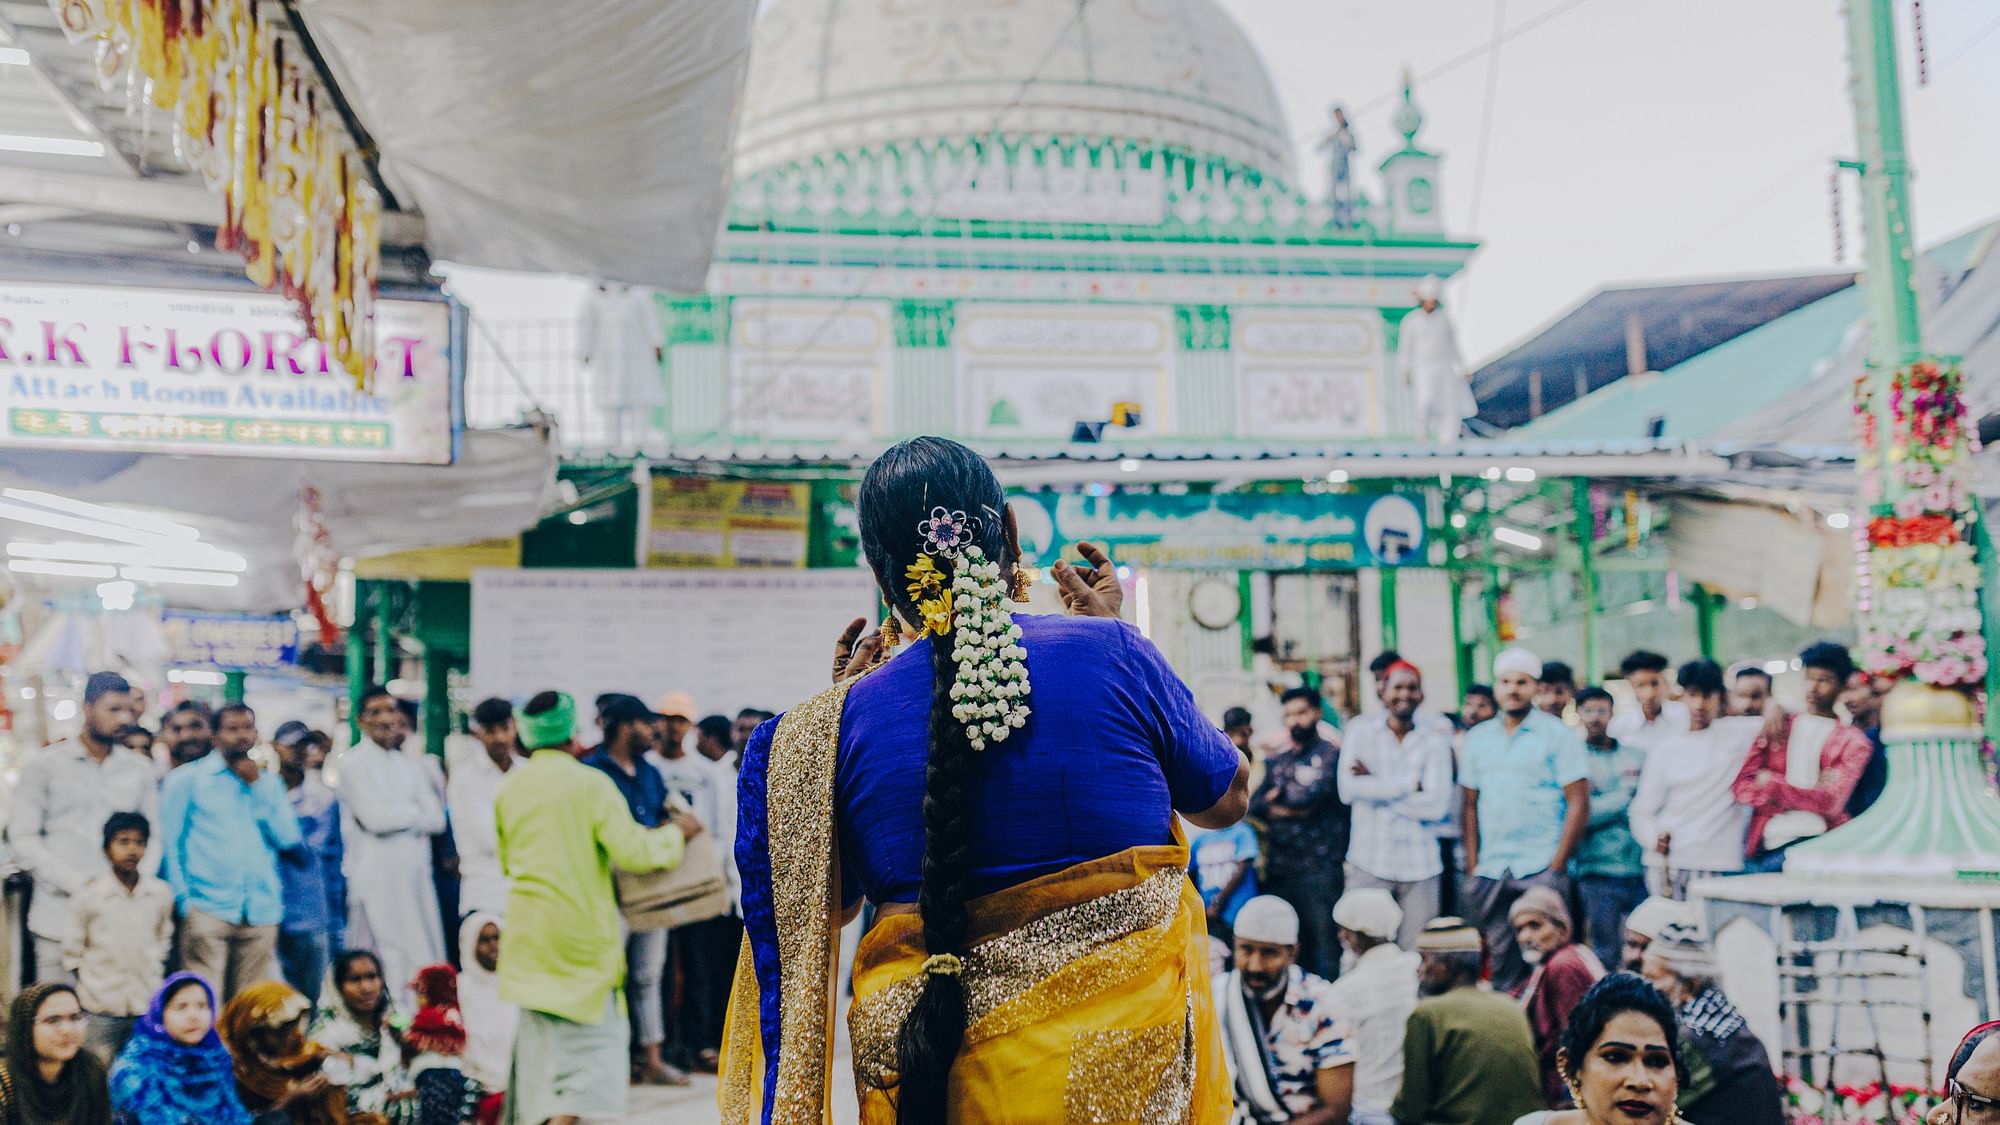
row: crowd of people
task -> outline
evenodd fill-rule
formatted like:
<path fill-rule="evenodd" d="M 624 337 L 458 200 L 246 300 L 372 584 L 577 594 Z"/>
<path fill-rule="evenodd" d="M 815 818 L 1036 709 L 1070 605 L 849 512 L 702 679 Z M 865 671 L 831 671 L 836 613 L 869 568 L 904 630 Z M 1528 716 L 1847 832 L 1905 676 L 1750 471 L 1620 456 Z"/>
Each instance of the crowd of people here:
<path fill-rule="evenodd" d="M 728 845 L 717 848 L 729 896 L 721 914 L 669 929 L 631 930 L 615 902 L 611 872 L 673 869 L 699 833 L 734 838 L 736 749 L 769 713 L 697 719 L 692 698 L 672 692 L 655 709 L 632 695 L 599 696 L 594 738 L 567 697 L 545 692 L 517 713 L 505 699 L 481 702 L 446 766 L 415 743 L 416 707 L 377 687 L 359 699 L 356 744 L 336 754 L 326 734 L 286 721 L 264 742 L 250 707 L 180 702 L 160 718 L 158 737 L 141 724 L 142 697 L 117 673 L 88 677 L 79 734 L 28 756 L 7 802 L 6 843 L 30 887 L 23 982 L 0 1061 L 0 1120 L 170 1125 L 266 1122 L 451 1125 L 478 1120 L 558 1121 L 622 1115 L 626 1083 L 687 1084 L 689 1068 L 715 1071 L 742 920 Z"/>
<path fill-rule="evenodd" d="M 1316 692 L 1302 686 L 1283 695 L 1284 733 L 1257 761 L 1248 822 L 1210 834 L 1191 828 L 1191 870 L 1208 911 L 1218 1012 L 1238 1103 L 1253 1122 L 1354 1122 L 1360 1125 L 1508 1125 L 1578 1108 L 1610 1027 L 1626 1060 L 1646 1058 L 1657 1040 L 1687 1076 L 1664 1104 L 1695 1122 L 1779 1123 L 1782 1100 L 1766 1051 L 1720 988 L 1716 954 L 1688 897 L 1694 881 L 1781 870 L 1786 851 L 1861 814 L 1880 796 L 1887 771 L 1877 720 L 1887 684 L 1857 669 L 1845 647 L 1821 641 L 1800 653 L 1805 706 L 1791 713 L 1772 702 L 1769 671 L 1694 659 L 1671 671 L 1667 657 L 1640 650 L 1621 662 L 1622 702 L 1602 685 L 1579 686 L 1570 667 L 1513 647 L 1496 658 L 1494 683 L 1467 687 L 1456 714 L 1427 709 L 1421 671 L 1392 651 L 1370 665 L 1379 705 L 1335 728 Z M 1249 712 L 1231 710 L 1221 724 L 1240 749 L 1258 758 Z M 1644 1096 L 1621 1119 L 1642 1121 Z"/>

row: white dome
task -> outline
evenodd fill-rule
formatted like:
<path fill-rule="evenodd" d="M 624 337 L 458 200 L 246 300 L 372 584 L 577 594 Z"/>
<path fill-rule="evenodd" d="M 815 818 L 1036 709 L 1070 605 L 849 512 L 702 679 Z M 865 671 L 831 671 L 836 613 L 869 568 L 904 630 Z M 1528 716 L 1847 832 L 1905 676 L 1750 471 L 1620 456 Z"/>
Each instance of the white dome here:
<path fill-rule="evenodd" d="M 990 134 L 1106 138 L 1172 146 L 1236 161 L 1288 182 L 1292 180 L 1292 145 L 1281 108 L 1261 60 L 1238 26 L 1210 0 L 1087 0 L 1082 19 L 1072 26 L 1079 0 L 781 0 L 759 17 L 738 136 L 737 171 L 743 176 L 820 155 L 907 141 L 953 141 Z"/>

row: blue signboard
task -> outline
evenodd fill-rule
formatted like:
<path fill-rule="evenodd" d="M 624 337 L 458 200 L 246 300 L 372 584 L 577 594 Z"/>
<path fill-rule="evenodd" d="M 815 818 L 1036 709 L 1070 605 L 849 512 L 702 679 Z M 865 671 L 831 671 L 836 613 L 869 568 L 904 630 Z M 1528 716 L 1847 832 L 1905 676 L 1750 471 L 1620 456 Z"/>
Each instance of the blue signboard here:
<path fill-rule="evenodd" d="M 249 615 L 168 610 L 163 613 L 161 629 L 176 665 L 217 668 L 241 671 L 271 671 L 289 668 L 297 663 L 301 634 L 291 615 Z"/>

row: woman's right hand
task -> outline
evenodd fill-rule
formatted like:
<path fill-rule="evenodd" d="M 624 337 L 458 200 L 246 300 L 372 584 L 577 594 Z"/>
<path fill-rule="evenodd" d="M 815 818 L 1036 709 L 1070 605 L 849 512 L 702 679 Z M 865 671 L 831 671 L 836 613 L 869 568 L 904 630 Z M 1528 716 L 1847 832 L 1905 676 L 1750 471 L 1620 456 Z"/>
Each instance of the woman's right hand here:
<path fill-rule="evenodd" d="M 1075 548 L 1088 567 L 1078 568 L 1065 561 L 1058 560 L 1052 568 L 1060 596 L 1067 610 L 1076 616 L 1119 618 L 1124 595 L 1115 567 L 1102 548 L 1090 542 L 1078 542 Z"/>

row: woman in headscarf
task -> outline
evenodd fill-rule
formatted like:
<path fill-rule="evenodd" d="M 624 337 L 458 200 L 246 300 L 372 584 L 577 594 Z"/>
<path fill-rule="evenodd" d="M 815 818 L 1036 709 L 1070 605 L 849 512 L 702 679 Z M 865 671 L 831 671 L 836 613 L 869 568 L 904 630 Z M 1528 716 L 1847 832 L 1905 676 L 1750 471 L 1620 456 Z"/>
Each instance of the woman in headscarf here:
<path fill-rule="evenodd" d="M 112 1118 L 105 1069 L 95 1056 L 83 1051 L 86 1017 L 72 987 L 66 984 L 38 984 L 23 991 L 14 1001 L 9 1016 L 4 1056 L 0 1062 L 0 1107 L 7 1125 L 110 1125 Z"/>
<path fill-rule="evenodd" d="M 1090 569 L 1056 568 L 1066 604 L 1090 617 L 1014 616 L 1004 603 L 1025 600 L 1032 582 L 1001 484 L 979 454 L 958 443 L 926 436 L 891 447 L 869 469 L 859 491 L 861 545 L 898 622 L 868 641 L 857 621 L 836 647 L 835 687 L 758 729 L 743 750 L 737 841 L 749 956 L 740 961 L 724 1048 L 723 1119 L 817 1119 L 829 1111 L 836 934 L 864 897 L 880 909 L 856 956 L 850 1026 L 863 1123 L 977 1120 L 980 1106 L 1003 1105 L 1008 1120 L 1180 1120 L 1205 1125 L 1226 1121 L 1231 1101 L 1209 984 L 1205 906 L 1185 875 L 1189 856 L 1175 813 L 1207 829 L 1232 826 L 1247 808 L 1247 764 L 1144 635 L 1114 619 L 1120 595 L 1115 570 L 1096 548 L 1079 547 Z M 879 650 L 906 628 L 922 636 L 889 659 Z"/>
<path fill-rule="evenodd" d="M 498 973 L 502 932 L 499 916 L 478 911 L 467 918 L 460 929 L 461 969 L 458 982 L 459 1005 L 466 1023 L 467 1042 L 464 1056 L 467 1074 L 491 1094 L 504 1090 L 507 1086 L 519 1009 L 501 999 Z"/>
<path fill-rule="evenodd" d="M 114 1116 L 119 1125 L 248 1125 L 251 1119 L 238 1094 L 231 1059 L 217 1032 L 214 990 L 198 975 L 182 972 L 169 977 L 157 991 L 111 1070 L 111 1094 Z"/>
<path fill-rule="evenodd" d="M 393 1021 L 394 1011 L 378 957 L 372 952 L 358 950 L 342 953 L 328 970 L 328 979 L 308 1032 L 310 1040 L 327 1051 L 347 1057 L 342 1068 L 349 1114 L 381 1114 L 394 1125 L 414 1125 L 417 1115 L 416 1096 L 405 1069 L 401 1033 Z"/>
<path fill-rule="evenodd" d="M 303 1023 L 310 1006 L 301 994 L 281 982 L 262 982 L 246 988 L 225 1006 L 219 1026 L 220 1036 L 232 1056 L 239 1097 L 258 1125 L 358 1125 L 378 1119 L 348 1117 L 344 1089 L 331 1081 L 325 1069 L 333 1056 L 304 1037 Z"/>

